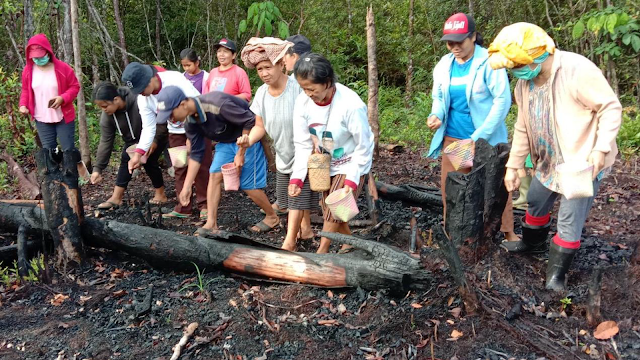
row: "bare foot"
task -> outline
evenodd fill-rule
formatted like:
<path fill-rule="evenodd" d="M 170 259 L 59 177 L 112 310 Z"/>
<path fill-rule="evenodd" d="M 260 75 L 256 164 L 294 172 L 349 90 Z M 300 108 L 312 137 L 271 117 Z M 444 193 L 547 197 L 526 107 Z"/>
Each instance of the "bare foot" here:
<path fill-rule="evenodd" d="M 296 246 L 295 242 L 294 244 L 283 243 L 283 245 L 281 247 L 282 249 L 294 252 L 296 251 Z"/>
<path fill-rule="evenodd" d="M 168 202 L 168 198 L 165 196 L 161 196 L 156 194 L 150 202 L 153 204 L 160 204 Z"/>
<path fill-rule="evenodd" d="M 122 199 L 120 198 L 116 198 L 112 196 L 106 202 L 118 205 L 118 206 L 122 205 Z"/>
<path fill-rule="evenodd" d="M 510 241 L 520 241 L 521 239 L 518 235 L 513 232 L 508 232 L 504 233 L 505 240 Z"/>
<path fill-rule="evenodd" d="M 302 240 L 309 240 L 314 238 L 315 236 L 315 235 L 312 229 L 310 228 L 305 231 L 302 230 L 302 228 L 298 234 L 298 238 Z"/>

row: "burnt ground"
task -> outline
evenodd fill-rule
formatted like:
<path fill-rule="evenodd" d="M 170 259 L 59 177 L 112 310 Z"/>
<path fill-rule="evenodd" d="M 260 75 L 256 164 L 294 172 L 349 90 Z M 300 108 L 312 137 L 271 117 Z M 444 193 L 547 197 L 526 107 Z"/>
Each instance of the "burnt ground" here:
<path fill-rule="evenodd" d="M 545 257 L 508 256 L 495 245 L 483 259 L 467 269 L 471 286 L 476 289 L 483 310 L 471 316 L 465 310 L 447 266 L 436 247 L 428 240 L 428 223 L 436 221 L 438 214 L 427 208 L 421 211 L 419 224 L 425 236 L 420 255 L 425 267 L 433 272 L 432 280 L 405 294 L 357 289 L 325 289 L 302 285 L 270 283 L 210 269 L 202 277 L 206 293 L 191 285 L 199 281 L 195 272 L 186 273 L 149 267 L 143 260 L 121 253 L 92 248 L 88 253 L 90 266 L 64 276 L 57 274 L 52 284 L 0 285 L 0 359 L 169 359 L 185 328 L 192 321 L 200 325 L 180 358 L 186 359 L 512 359 L 640 359 L 640 272 L 629 267 L 629 258 L 640 233 L 639 159 L 628 162 L 620 161 L 602 186 L 585 228 L 583 244 L 571 270 L 567 294 L 554 294 L 544 290 Z M 383 151 L 375 169 L 378 179 L 394 184 L 413 183 L 435 186 L 439 178 L 438 162 L 422 158 L 418 152 L 390 153 Z M 144 202 L 151 194 L 149 180 L 142 174 L 131 184 L 123 207 L 107 214 L 104 218 L 164 228 L 186 234 L 194 232 L 199 219 L 144 223 Z M 408 250 L 410 210 L 399 203 L 382 202 L 382 215 L 388 224 L 375 231 L 356 229 L 356 234 Z M 595 340 L 594 330 L 586 321 L 588 286 L 594 266 L 605 268 L 602 284 L 602 320 L 615 320 L 620 332 L 611 340 Z M 258 209 L 241 193 L 224 193 L 218 222 L 227 230 L 247 234 L 246 227 L 262 219 Z M 92 217 L 94 207 L 110 195 L 115 174 L 109 173 L 102 185 L 82 187 L 87 215 Z M 284 238 L 283 228 L 254 238 L 279 246 Z M 314 251 L 318 241 L 308 241 L 300 245 L 301 251 Z M 13 234 L 2 235 L 2 246 L 16 240 Z M 170 197 L 174 195 L 171 178 L 166 177 Z M 143 312 L 145 300 L 151 300 L 151 310 Z"/>

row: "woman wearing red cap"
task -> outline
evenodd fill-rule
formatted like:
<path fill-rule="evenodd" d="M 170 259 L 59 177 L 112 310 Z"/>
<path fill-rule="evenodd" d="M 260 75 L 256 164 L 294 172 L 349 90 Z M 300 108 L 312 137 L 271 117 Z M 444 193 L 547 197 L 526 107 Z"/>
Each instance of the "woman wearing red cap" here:
<path fill-rule="evenodd" d="M 19 112 L 24 115 L 31 115 L 35 122 L 39 138 L 44 149 L 56 149 L 58 139 L 63 151 L 75 151 L 74 141 L 75 125 L 75 110 L 73 102 L 79 92 L 80 86 L 73 70 L 69 65 L 57 59 L 45 34 L 38 34 L 29 39 L 26 51 L 27 62 L 22 74 L 22 90 L 19 105 Z M 79 161 L 79 153 L 73 156 Z"/>
<path fill-rule="evenodd" d="M 476 30 L 475 22 L 471 16 L 459 13 L 450 17 L 444 24 L 442 41 L 445 41 L 450 54 L 445 55 L 435 67 L 433 73 L 434 84 L 432 94 L 433 101 L 432 110 L 427 122 L 429 128 L 436 131 L 433 137 L 429 152 L 430 157 L 437 158 L 444 148 L 456 141 L 470 139 L 475 142 L 479 139 L 484 139 L 492 145 L 508 142 L 505 120 L 511 106 L 511 97 L 508 76 L 505 70 L 493 70 L 488 63 L 488 50 L 482 47 L 483 41 L 481 36 Z M 503 214 L 501 230 L 507 240 L 514 241 L 519 239 L 513 231 L 512 202 L 510 196 Z M 456 170 L 448 158 L 443 156 L 441 162 L 441 189 L 445 213 L 446 215 L 445 183 L 448 172 Z M 470 172 L 471 168 L 461 168 L 456 171 L 466 173 Z"/>

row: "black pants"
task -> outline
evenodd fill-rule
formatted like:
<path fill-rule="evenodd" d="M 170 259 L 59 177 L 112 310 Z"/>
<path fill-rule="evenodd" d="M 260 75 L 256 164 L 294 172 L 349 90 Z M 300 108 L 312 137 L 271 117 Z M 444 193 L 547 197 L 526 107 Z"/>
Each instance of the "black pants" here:
<path fill-rule="evenodd" d="M 153 187 L 157 189 L 164 186 L 162 172 L 158 163 L 158 159 L 163 152 L 167 145 L 166 143 L 162 144 L 158 144 L 158 146 L 152 154 L 148 158 L 147 162 L 143 166 L 152 183 Z M 126 188 L 133 175 L 129 173 L 128 164 L 130 157 L 126 152 L 127 144 L 123 148 L 121 156 L 121 161 L 117 175 L 116 182 L 116 186 Z"/>

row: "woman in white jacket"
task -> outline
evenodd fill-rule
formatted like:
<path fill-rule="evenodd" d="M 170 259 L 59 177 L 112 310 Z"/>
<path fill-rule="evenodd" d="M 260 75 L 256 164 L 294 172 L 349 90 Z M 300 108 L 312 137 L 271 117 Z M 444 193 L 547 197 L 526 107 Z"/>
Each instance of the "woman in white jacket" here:
<path fill-rule="evenodd" d="M 330 174 L 331 178 L 331 189 L 322 193 L 322 205 L 324 222 L 323 231 L 351 234 L 348 224 L 334 218 L 326 206 L 325 199 L 332 192 L 338 189 L 348 187 L 353 191 L 356 198 L 361 190 L 364 179 L 371 169 L 374 145 L 372 132 L 368 123 L 366 106 L 356 93 L 343 85 L 336 82 L 336 78 L 330 62 L 320 54 L 308 53 L 297 62 L 294 69 L 295 76 L 304 93 L 299 95 L 296 101 L 293 120 L 294 130 L 295 158 L 289 188 L 289 195 L 295 197 L 299 195 L 304 181 L 307 175 L 307 161 L 312 152 L 320 152 L 320 145 L 312 140 L 312 134 L 322 140 L 331 139 L 332 149 L 323 149 L 331 154 Z M 323 236 L 317 253 L 325 253 L 329 251 L 330 240 Z"/>

